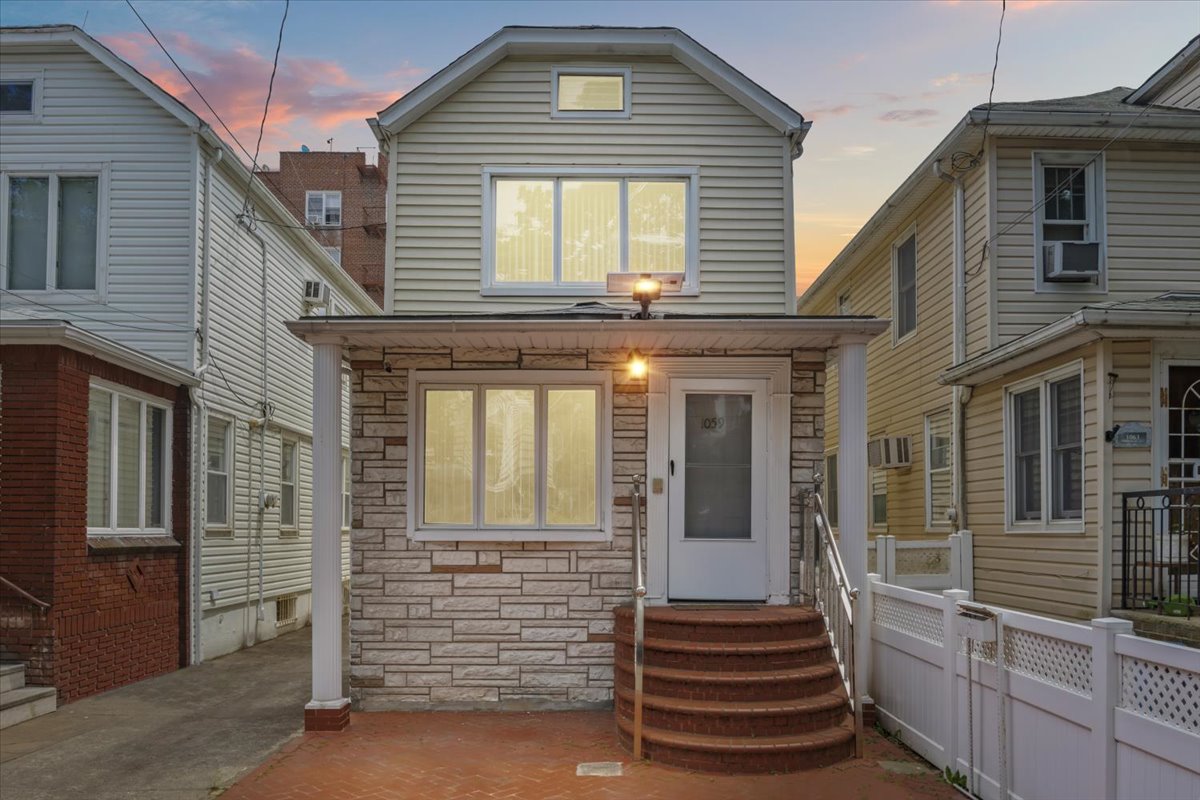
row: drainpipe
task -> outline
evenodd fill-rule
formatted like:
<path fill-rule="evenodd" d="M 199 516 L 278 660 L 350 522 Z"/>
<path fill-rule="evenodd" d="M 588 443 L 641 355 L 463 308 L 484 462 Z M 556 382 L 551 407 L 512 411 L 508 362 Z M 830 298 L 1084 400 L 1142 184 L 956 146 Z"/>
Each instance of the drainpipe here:
<path fill-rule="evenodd" d="M 202 247 L 200 270 L 200 358 L 195 374 L 200 383 L 191 395 L 194 417 L 193 423 L 194 439 L 191 487 L 193 523 L 191 533 L 191 632 L 190 663 L 195 664 L 203 661 L 201 628 L 202 614 L 202 532 L 206 523 L 207 483 L 204 477 L 206 470 L 206 454 L 207 406 L 204 398 L 203 385 L 204 377 L 210 366 L 209 351 L 212 202 L 212 171 L 223 159 L 225 150 L 218 148 L 213 155 L 206 159 L 203 173 L 204 177 Z"/>
<path fill-rule="evenodd" d="M 952 292 L 953 364 L 957 365 L 965 361 L 966 343 L 965 293 L 965 189 L 962 176 L 949 174 L 942 169 L 941 160 L 933 162 L 934 175 L 953 186 L 953 271 Z M 963 392 L 963 387 L 956 385 L 952 387 L 952 438 L 954 450 L 954 465 L 952 486 L 953 504 L 951 525 L 955 532 L 966 528 L 964 494 L 965 472 L 964 457 L 965 451 L 964 408 L 969 396 Z"/>

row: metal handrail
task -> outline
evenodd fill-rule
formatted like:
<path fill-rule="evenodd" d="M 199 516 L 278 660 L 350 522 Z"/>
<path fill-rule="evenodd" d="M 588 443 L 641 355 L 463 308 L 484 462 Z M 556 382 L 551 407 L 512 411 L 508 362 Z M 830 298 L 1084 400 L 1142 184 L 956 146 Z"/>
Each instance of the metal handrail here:
<path fill-rule="evenodd" d="M 854 719 L 856 758 L 863 757 L 864 738 L 862 702 L 857 690 L 854 638 L 857 619 L 857 601 L 860 591 L 850 585 L 848 575 L 835 540 L 829 527 L 821 492 L 821 475 L 814 475 L 813 507 L 817 545 L 814 559 L 806 566 L 810 585 L 810 591 L 817 609 L 822 614 L 842 679 L 850 701 Z"/>
<path fill-rule="evenodd" d="M 642 496 L 641 491 L 644 475 L 634 475 L 631 496 L 632 505 L 633 563 L 632 589 L 634 612 L 634 660 L 633 756 L 636 761 L 642 759 L 644 644 L 645 637 L 644 622 L 644 601 L 647 590 L 642 554 L 641 503 Z"/>
<path fill-rule="evenodd" d="M 6 578 L 0 575 L 0 582 L 20 595 L 32 603 L 45 610 L 51 607 L 50 603 L 44 602 Z"/>

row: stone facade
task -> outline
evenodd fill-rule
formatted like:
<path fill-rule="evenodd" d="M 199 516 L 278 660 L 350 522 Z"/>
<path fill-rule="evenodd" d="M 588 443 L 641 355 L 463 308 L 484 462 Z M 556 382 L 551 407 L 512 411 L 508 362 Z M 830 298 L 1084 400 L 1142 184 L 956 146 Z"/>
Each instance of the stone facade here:
<path fill-rule="evenodd" d="M 646 381 L 631 381 L 626 374 L 627 351 L 427 350 L 387 349 L 352 350 L 352 453 L 353 509 L 351 589 L 351 698 L 357 710 L 408 708 L 573 708 L 610 705 L 613 694 L 613 607 L 631 599 L 631 477 L 646 470 L 647 406 Z M 612 537 L 604 542 L 416 542 L 406 536 L 407 515 L 409 371 L 413 369 L 486 369 L 583 369 L 612 371 Z M 729 353 L 720 350 L 650 353 L 651 365 L 655 356 L 792 356 L 792 562 L 798 557 L 803 493 L 809 488 L 823 451 L 824 353 L 820 351 Z"/>

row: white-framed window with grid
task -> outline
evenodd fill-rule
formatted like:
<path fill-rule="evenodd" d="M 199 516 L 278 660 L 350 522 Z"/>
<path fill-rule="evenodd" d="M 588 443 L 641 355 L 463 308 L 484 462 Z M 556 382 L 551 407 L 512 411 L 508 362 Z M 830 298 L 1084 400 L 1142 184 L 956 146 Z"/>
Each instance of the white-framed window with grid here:
<path fill-rule="evenodd" d="M 306 191 L 306 217 L 308 224 L 319 227 L 338 227 L 342 225 L 342 193 L 338 191 Z"/>
<path fill-rule="evenodd" d="M 233 520 L 233 423 L 229 420 L 209 413 L 207 421 L 206 496 L 206 529 L 217 533 L 231 530 Z"/>
<path fill-rule="evenodd" d="M 297 487 L 299 468 L 299 445 L 296 439 L 285 437 L 281 440 L 280 465 L 279 524 L 282 535 L 298 535 L 298 494 Z"/>
<path fill-rule="evenodd" d="M 0 175 L 0 250 L 3 256 L 0 272 L 0 287 L 15 292 L 56 292 L 99 297 L 105 282 L 107 243 L 107 167 L 103 165 L 64 166 L 8 171 Z"/>
<path fill-rule="evenodd" d="M 166 534 L 170 528 L 172 414 L 170 402 L 101 381 L 93 381 L 89 388 L 88 417 L 87 527 L 89 535 Z"/>

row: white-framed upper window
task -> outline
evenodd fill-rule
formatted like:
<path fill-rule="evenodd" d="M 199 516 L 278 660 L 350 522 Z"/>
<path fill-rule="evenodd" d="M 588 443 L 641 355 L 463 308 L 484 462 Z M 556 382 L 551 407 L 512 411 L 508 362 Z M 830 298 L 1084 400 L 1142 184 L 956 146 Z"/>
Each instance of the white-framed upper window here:
<path fill-rule="evenodd" d="M 631 117 L 631 67 L 581 67 L 553 66 L 551 72 L 551 117 L 558 119 L 627 119 Z"/>
<path fill-rule="evenodd" d="M 893 343 L 898 343 L 915 330 L 917 325 L 917 241 L 915 229 L 910 229 L 892 247 L 892 321 Z"/>
<path fill-rule="evenodd" d="M 88 454 L 87 523 L 89 535 L 166 534 L 170 524 L 171 447 L 172 428 L 171 408 L 168 402 L 97 381 L 90 385 L 88 412 Z"/>
<path fill-rule="evenodd" d="M 887 529 L 888 520 L 887 471 L 883 469 L 871 469 L 870 474 L 870 496 L 869 519 L 871 529 L 883 531 Z"/>
<path fill-rule="evenodd" d="M 837 313 L 840 315 L 848 315 L 852 314 L 852 310 L 850 293 L 848 291 L 837 294 Z"/>
<path fill-rule="evenodd" d="M 298 496 L 297 487 L 299 446 L 295 439 L 284 438 L 281 443 L 279 517 L 281 531 L 294 533 L 297 529 L 298 509 Z"/>
<path fill-rule="evenodd" d="M 206 527 L 216 529 L 229 529 L 232 525 L 233 501 L 233 426 L 230 421 L 210 414 L 208 418 L 207 449 L 207 477 Z"/>
<path fill-rule="evenodd" d="M 838 458 L 837 451 L 826 454 L 825 494 L 824 501 L 828 525 L 832 529 L 838 529 L 838 504 L 839 500 L 838 477 Z"/>
<path fill-rule="evenodd" d="M 338 191 L 306 191 L 306 216 L 308 224 L 320 227 L 337 227 L 342 225 L 342 193 Z"/>
<path fill-rule="evenodd" d="M 322 248 L 334 262 L 340 265 L 341 263 L 342 248 L 339 246 L 323 246 Z"/>
<path fill-rule="evenodd" d="M 925 416 L 925 468 L 926 528 L 942 528 L 949 525 L 948 512 L 952 504 L 952 457 L 951 436 L 952 426 L 950 410 L 942 410 Z"/>
<path fill-rule="evenodd" d="M 42 73 L 38 71 L 5 71 L 0 72 L 0 116 L 4 117 L 6 123 L 21 121 L 36 121 L 41 118 L 42 108 Z"/>
<path fill-rule="evenodd" d="M 0 287 L 15 291 L 56 291 L 95 293 L 101 284 L 104 260 L 104 205 L 101 201 L 105 181 L 101 170 L 67 171 L 7 172 L 0 179 L 0 216 L 5 223 L 0 229 L 0 250 L 4 255 L 4 267 L 0 271 Z"/>
<path fill-rule="evenodd" d="M 691 168 L 530 168 L 488 168 L 484 170 L 484 294 L 505 294 L 607 294 L 607 275 L 622 272 L 664 272 L 684 274 L 682 294 L 698 294 L 698 170 Z"/>
<path fill-rule="evenodd" d="M 1093 152 L 1035 152 L 1033 156 L 1034 239 L 1035 289 L 1040 292 L 1082 291 L 1090 293 L 1105 292 L 1107 288 L 1105 261 L 1104 155 Z M 1067 242 L 1097 245 L 1098 275 L 1094 280 L 1072 281 L 1059 281 L 1047 279 L 1050 269 L 1045 246 L 1055 242 Z"/>
<path fill-rule="evenodd" d="M 414 373 L 410 397 L 415 398 L 415 480 L 410 482 L 410 535 L 417 539 L 545 540 L 600 540 L 608 537 L 607 488 L 609 484 L 608 413 L 611 378 L 608 372 L 524 371 L 508 374 L 465 372 Z"/>
<path fill-rule="evenodd" d="M 1044 530 L 1082 531 L 1083 491 L 1083 395 L 1081 366 L 1076 363 L 1012 385 L 1005 388 L 1005 430 L 1007 519 L 1009 531 Z"/>
<path fill-rule="evenodd" d="M 351 527 L 352 518 L 351 491 L 350 459 L 348 454 L 343 453 L 342 462 L 342 529 L 347 532 Z"/>

